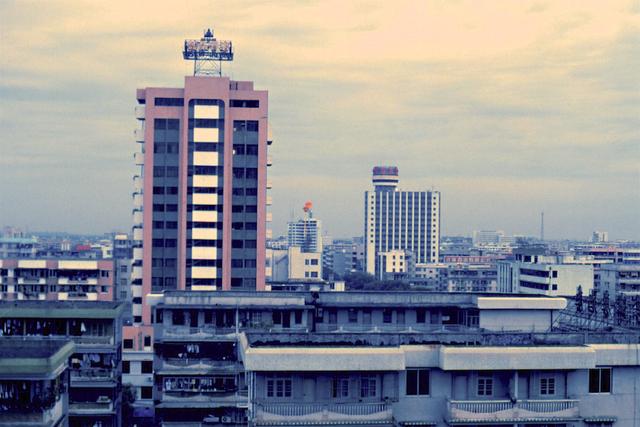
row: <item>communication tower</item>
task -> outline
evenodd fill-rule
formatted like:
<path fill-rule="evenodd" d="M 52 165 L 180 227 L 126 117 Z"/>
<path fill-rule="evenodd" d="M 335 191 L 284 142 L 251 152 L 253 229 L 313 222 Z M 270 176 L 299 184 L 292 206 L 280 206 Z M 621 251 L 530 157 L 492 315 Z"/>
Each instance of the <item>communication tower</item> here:
<path fill-rule="evenodd" d="M 192 39 L 188 39 L 184 41 L 183 59 L 194 61 L 194 76 L 202 75 L 207 76 L 222 76 L 222 61 L 233 61 L 233 51 L 232 42 L 227 40 L 217 40 L 214 36 L 213 30 L 207 29 L 200 40 Z"/>

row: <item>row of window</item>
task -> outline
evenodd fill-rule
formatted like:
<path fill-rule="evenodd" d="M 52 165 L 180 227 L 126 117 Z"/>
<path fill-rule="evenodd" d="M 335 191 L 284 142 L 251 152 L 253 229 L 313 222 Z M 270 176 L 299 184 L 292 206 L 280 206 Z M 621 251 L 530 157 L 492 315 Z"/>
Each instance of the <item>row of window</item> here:
<path fill-rule="evenodd" d="M 358 397 L 363 398 L 374 397 L 378 396 L 378 378 L 374 375 L 361 375 L 359 379 L 359 392 L 356 397 L 351 395 L 351 378 L 345 375 L 332 377 L 332 398 L 339 398 Z M 405 392 L 407 396 L 425 396 L 430 394 L 430 369 L 410 368 L 406 370 Z M 611 393 L 611 368 L 598 368 L 589 370 L 589 393 Z M 292 397 L 292 379 L 285 377 L 272 377 L 266 379 L 266 397 Z M 495 389 L 494 378 L 490 376 L 479 376 L 476 380 L 476 396 L 490 397 L 494 395 Z M 555 376 L 543 376 L 539 382 L 539 394 L 546 396 L 556 395 L 557 390 Z"/>
<path fill-rule="evenodd" d="M 257 223 L 255 222 L 233 222 L 232 225 L 232 230 L 256 230 L 257 228 Z"/>
<path fill-rule="evenodd" d="M 249 248 L 256 248 L 256 240 L 234 240 L 236 239 L 232 240 L 232 248 L 236 249 Z"/>
<path fill-rule="evenodd" d="M 232 268 L 256 268 L 256 260 L 254 259 L 232 259 L 231 264 Z"/>
<path fill-rule="evenodd" d="M 258 169 L 256 168 L 244 168 L 234 167 L 233 170 L 233 176 L 234 178 L 243 179 L 243 178 L 250 179 L 257 179 L 258 177 Z"/>
<path fill-rule="evenodd" d="M 256 145 L 234 144 L 233 145 L 233 154 L 236 155 L 240 155 L 257 156 L 258 154 L 258 146 Z"/>
<path fill-rule="evenodd" d="M 257 196 L 257 188 L 244 188 L 238 187 L 240 188 L 233 188 L 232 193 L 235 196 Z"/>

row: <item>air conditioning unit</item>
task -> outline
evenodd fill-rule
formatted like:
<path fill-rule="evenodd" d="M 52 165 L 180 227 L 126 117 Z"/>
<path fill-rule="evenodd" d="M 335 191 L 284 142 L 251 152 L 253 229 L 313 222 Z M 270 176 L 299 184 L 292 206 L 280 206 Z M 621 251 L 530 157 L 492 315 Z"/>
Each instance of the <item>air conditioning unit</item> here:
<path fill-rule="evenodd" d="M 233 422 L 232 417 L 228 416 L 222 416 L 221 418 L 221 422 L 224 423 L 231 423 Z"/>

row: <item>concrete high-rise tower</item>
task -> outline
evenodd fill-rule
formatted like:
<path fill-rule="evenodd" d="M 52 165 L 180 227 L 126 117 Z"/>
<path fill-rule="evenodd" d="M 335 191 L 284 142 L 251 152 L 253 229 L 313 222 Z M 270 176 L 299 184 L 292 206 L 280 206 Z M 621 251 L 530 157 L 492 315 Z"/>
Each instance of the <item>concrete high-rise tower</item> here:
<path fill-rule="evenodd" d="M 233 60 L 233 49 L 230 41 L 217 40 L 208 30 L 202 39 L 185 41 L 183 54 L 185 59 L 194 61 L 194 75 L 185 77 L 184 87 L 174 88 L 148 87 L 137 91 L 136 115 L 141 125 L 135 134 L 140 147 L 134 158 L 141 171 L 134 179 L 134 257 L 132 283 L 134 303 L 133 307 L 134 323 L 149 322 L 151 314 L 143 300 L 148 294 L 169 290 L 199 290 L 264 289 L 265 275 L 265 248 L 267 213 L 268 119 L 268 92 L 255 89 L 251 81 L 233 81 L 222 75 L 221 62 Z"/>
<path fill-rule="evenodd" d="M 439 254 L 440 226 L 440 191 L 402 191 L 398 189 L 399 176 L 397 167 L 385 167 L 379 166 L 373 168 L 373 177 L 372 182 L 375 189 L 365 192 L 365 221 L 364 228 L 366 269 L 368 273 L 379 276 L 377 269 L 380 254 L 394 250 L 410 251 L 416 263 L 438 262 Z"/>

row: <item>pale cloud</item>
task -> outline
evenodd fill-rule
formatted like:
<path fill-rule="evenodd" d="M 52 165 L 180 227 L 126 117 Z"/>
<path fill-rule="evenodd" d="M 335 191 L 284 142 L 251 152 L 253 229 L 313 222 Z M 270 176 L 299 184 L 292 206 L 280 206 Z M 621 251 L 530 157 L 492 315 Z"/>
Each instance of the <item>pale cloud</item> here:
<path fill-rule="evenodd" d="M 398 164 L 404 188 L 439 188 L 443 193 L 443 225 L 447 233 L 468 233 L 475 228 L 502 228 L 515 233 L 537 233 L 539 210 L 547 211 L 549 235 L 587 237 L 592 229 L 609 229 L 611 236 L 640 238 L 640 170 L 640 82 L 640 11 L 634 1 L 549 1 L 524 1 L 272 2 L 262 1 L 128 2 L 1 2 L 0 7 L 0 94 L 4 101 L 0 110 L 0 222 L 42 228 L 94 231 L 129 228 L 134 119 L 132 113 L 136 87 L 178 85 L 191 68 L 180 58 L 181 41 L 214 24 L 217 36 L 233 40 L 237 60 L 225 69 L 233 78 L 254 80 L 257 87 L 270 90 L 270 120 L 275 138 L 272 171 L 275 233 L 282 232 L 293 208 L 296 212 L 306 199 L 314 199 L 317 213 L 334 235 L 361 234 L 362 200 L 373 164 Z"/>

